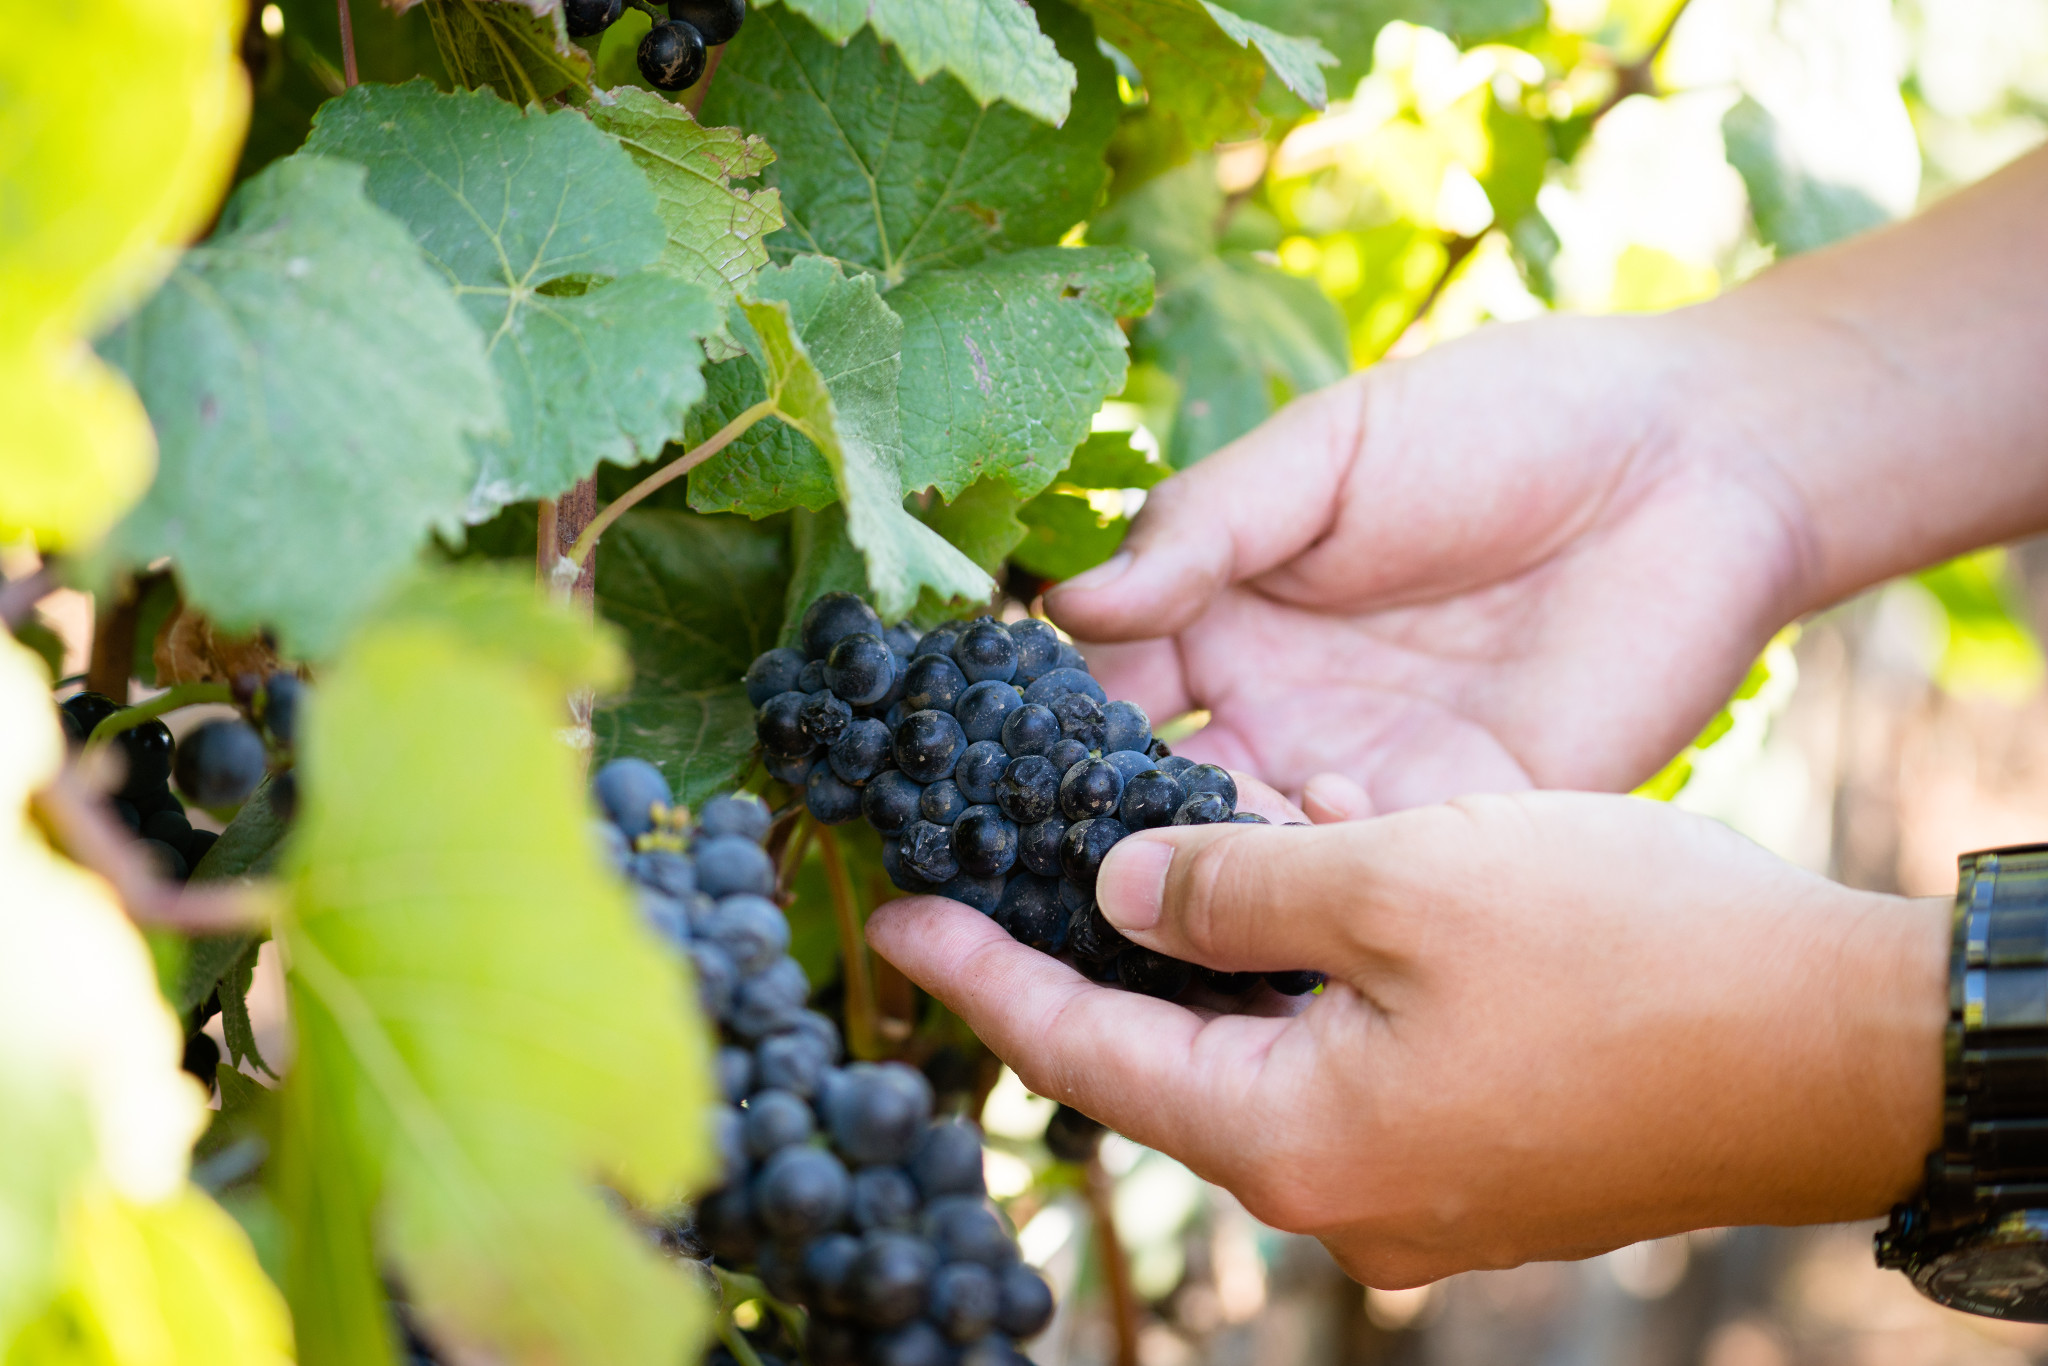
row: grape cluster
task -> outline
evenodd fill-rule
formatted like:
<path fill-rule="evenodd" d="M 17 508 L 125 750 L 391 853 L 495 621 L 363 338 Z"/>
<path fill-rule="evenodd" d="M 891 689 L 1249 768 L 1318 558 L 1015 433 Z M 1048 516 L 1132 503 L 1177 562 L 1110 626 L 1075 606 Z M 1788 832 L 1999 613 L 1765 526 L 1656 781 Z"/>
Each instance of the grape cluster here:
<path fill-rule="evenodd" d="M 1024 1366 L 1013 1341 L 1039 1333 L 1053 1313 L 1050 1287 L 1020 1260 L 1013 1240 L 985 1198 L 980 1132 L 969 1121 L 933 1119 L 933 1091 L 922 1073 L 902 1063 L 843 1063 L 839 1031 L 828 1017 L 808 1009 L 809 983 L 789 952 L 790 926 L 775 899 L 775 868 L 761 844 L 771 824 L 767 807 L 744 793 L 705 802 L 692 831 L 676 812 L 663 775 L 644 761 L 620 758 L 600 768 L 594 783 L 610 854 L 633 884 L 642 915 L 693 963 L 702 1007 L 719 1028 L 718 1078 L 723 1097 L 714 1122 L 724 1171 L 721 1185 L 657 1231 L 672 1252 L 755 1274 L 776 1299 L 809 1309 L 802 1357 L 813 1366 Z"/>
<path fill-rule="evenodd" d="M 746 16 L 746 0 L 668 0 L 666 16 L 657 12 L 647 0 L 633 0 L 633 7 L 647 11 L 655 22 L 636 50 L 640 73 L 654 86 L 670 91 L 684 90 L 702 78 L 708 62 L 708 49 L 729 42 L 739 31 Z M 627 0 L 564 0 L 565 21 L 572 38 L 598 35 L 617 21 L 627 7 Z"/>
<path fill-rule="evenodd" d="M 800 622 L 800 647 L 769 650 L 754 661 L 744 678 L 770 774 L 801 791 L 808 810 L 822 824 L 840 824 L 863 816 L 884 838 L 884 869 L 902 891 L 947 895 L 989 915 L 1018 941 L 1070 960 L 1096 980 L 1167 999 L 1195 985 L 1225 996 L 1240 997 L 1264 981 L 1285 994 L 1303 995 L 1323 980 L 1312 972 L 1220 973 L 1133 944 L 1112 927 L 1094 902 L 1095 877 L 1108 850 L 1133 832 L 1171 824 L 1265 823 L 1265 817 L 1236 809 L 1237 787 L 1226 770 L 1172 755 L 1135 702 L 1110 700 L 1077 650 L 1040 619 L 950 621 L 922 635 L 903 625 L 885 627 L 861 598 L 838 592 L 813 601 Z"/>

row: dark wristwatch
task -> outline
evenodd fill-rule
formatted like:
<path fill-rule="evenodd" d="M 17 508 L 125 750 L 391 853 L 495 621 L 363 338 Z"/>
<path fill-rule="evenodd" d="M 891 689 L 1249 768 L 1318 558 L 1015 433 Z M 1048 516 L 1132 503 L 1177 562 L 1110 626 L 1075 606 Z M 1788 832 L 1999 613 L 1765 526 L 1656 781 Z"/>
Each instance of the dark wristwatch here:
<path fill-rule="evenodd" d="M 1954 1309 L 2018 1321 L 2048 1322 L 2048 844 L 1981 851 L 1963 856 L 1952 919 L 1943 1144 L 1927 1156 L 1925 1184 L 1910 1202 L 1893 1207 L 1889 1225 L 1875 1237 L 1878 1265 L 1905 1272 L 1925 1295 Z"/>

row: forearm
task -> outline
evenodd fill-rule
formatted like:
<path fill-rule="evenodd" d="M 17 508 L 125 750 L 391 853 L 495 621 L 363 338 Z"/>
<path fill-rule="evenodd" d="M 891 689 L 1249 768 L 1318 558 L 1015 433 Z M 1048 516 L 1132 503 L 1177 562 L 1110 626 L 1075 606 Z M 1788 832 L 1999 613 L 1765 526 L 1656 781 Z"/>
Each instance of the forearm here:
<path fill-rule="evenodd" d="M 1798 541 L 1801 609 L 1822 607 L 1884 578 L 2048 528 L 2048 205 L 2048 152 L 2044 150 L 1893 228 L 1778 266 L 1708 305 L 1670 316 L 1670 325 L 1687 339 L 1687 419 L 1714 431 L 1779 497 Z"/>

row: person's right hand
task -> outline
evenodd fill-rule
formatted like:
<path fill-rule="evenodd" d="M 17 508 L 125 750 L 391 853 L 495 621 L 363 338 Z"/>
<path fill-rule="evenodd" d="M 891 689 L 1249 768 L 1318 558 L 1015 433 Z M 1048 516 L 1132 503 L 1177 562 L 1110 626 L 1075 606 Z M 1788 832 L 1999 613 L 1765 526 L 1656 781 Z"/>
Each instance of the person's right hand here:
<path fill-rule="evenodd" d="M 1772 464 L 1734 392 L 1703 404 L 1686 312 L 1653 318 L 1553 319 L 1486 330 L 1413 359 L 1381 365 L 1292 405 L 1252 434 L 1154 489 L 1119 557 L 1051 592 L 1049 614 L 1086 644 L 1089 659 L 1112 696 L 1136 699 L 1156 718 L 1205 707 L 1213 722 L 1183 747 L 1190 756 L 1252 771 L 1293 795 L 1321 773 L 1305 800 L 1320 819 L 1412 807 L 1468 792 L 1544 787 L 1624 791 L 1649 777 L 1723 705 L 1771 634 L 1806 605 L 1807 517 L 1798 495 Z"/>

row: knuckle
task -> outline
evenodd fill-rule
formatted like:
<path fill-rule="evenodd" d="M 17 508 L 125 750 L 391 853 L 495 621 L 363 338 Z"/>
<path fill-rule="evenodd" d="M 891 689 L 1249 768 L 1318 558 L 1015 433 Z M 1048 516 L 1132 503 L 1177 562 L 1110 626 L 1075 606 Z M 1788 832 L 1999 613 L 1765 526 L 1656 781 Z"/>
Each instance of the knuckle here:
<path fill-rule="evenodd" d="M 1219 952 L 1230 947 L 1230 922 L 1234 911 L 1242 861 L 1242 842 L 1224 838 L 1209 838 L 1188 857 L 1178 892 L 1180 927 L 1184 938 L 1198 951 Z"/>

